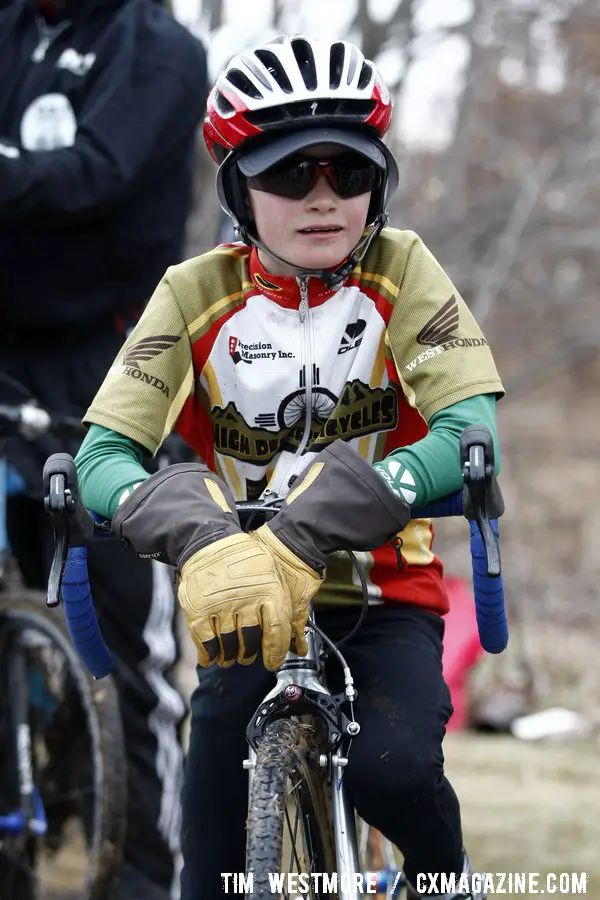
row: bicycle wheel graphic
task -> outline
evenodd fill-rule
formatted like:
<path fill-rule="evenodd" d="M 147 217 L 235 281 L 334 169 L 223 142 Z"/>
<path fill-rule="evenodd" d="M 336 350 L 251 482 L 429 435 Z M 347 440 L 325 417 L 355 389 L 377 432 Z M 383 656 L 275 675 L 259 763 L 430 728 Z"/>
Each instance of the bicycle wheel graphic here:
<path fill-rule="evenodd" d="M 306 394 L 304 390 L 300 389 L 285 397 L 281 403 L 277 415 L 279 428 L 291 428 L 298 422 L 306 417 Z M 324 423 L 330 416 L 338 401 L 337 397 L 331 392 L 324 388 L 317 387 L 313 389 L 312 402 L 312 417 Z"/>

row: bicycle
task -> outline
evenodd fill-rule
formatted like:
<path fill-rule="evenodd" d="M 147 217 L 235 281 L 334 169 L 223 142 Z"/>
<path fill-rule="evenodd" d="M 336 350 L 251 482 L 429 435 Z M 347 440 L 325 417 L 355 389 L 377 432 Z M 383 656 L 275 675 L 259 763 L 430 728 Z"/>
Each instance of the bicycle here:
<path fill-rule="evenodd" d="M 367 586 L 356 557 L 350 553 L 363 588 L 363 606 L 356 626 L 336 646 L 318 627 L 312 609 L 307 624 L 308 655 L 300 658 L 290 651 L 276 675 L 276 684 L 257 708 L 245 731 L 250 753 L 243 764 L 249 773 L 246 870 L 243 883 L 234 885 L 248 897 L 291 896 L 297 891 L 316 900 L 335 894 L 341 900 L 356 900 L 367 886 L 393 898 L 404 884 L 389 842 L 383 844 L 385 868 L 371 872 L 368 840 L 357 843 L 356 816 L 345 790 L 343 775 L 352 740 L 360 731 L 360 724 L 354 719 L 353 704 L 357 695 L 352 676 L 340 649 L 360 628 L 367 610 Z M 412 513 L 414 518 L 464 515 L 470 521 L 476 612 L 482 647 L 497 654 L 506 648 L 508 637 L 500 563 L 497 520 L 505 509 L 495 476 L 491 434 L 482 425 L 466 429 L 461 439 L 464 490 Z M 48 602 L 57 605 L 60 593 L 66 605 L 77 603 L 86 611 L 72 616 L 72 636 L 78 651 L 90 670 L 99 675 L 110 667 L 110 654 L 98 629 L 85 568 L 86 545 L 95 535 L 110 532 L 110 522 L 87 512 L 80 503 L 74 461 L 64 454 L 49 458 L 43 476 L 50 510 L 62 520 Z M 284 501 L 266 490 L 261 501 L 236 503 L 243 529 L 250 530 L 273 516 Z M 324 678 L 324 661 L 332 653 L 343 667 L 345 689 L 341 695 L 331 695 Z M 296 866 L 296 881 L 276 881 L 284 875 L 285 854 L 290 853 L 290 866 Z M 367 827 L 367 838 L 378 836 Z M 295 807 L 294 823 L 289 811 Z"/>
<path fill-rule="evenodd" d="M 65 621 L 47 608 L 45 594 L 27 589 L 10 579 L 0 592 L 0 842 L 0 897 L 12 900 L 106 900 L 124 837 L 126 791 L 124 746 L 117 694 L 110 677 L 99 683 L 87 671 L 73 647 Z M 0 404 L 0 437 L 18 433 L 31 441 L 50 432 L 61 438 L 82 435 L 80 420 L 50 414 L 30 399 L 12 405 Z M 6 484 L 0 482 L 0 506 L 6 506 Z"/>

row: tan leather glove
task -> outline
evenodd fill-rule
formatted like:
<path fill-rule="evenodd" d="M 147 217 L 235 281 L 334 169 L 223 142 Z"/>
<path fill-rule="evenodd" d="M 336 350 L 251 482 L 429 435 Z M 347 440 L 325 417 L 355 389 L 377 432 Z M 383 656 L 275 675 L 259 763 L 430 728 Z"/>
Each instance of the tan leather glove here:
<path fill-rule="evenodd" d="M 271 553 L 249 535 L 242 532 L 214 542 L 192 555 L 181 570 L 178 597 L 197 649 L 199 665 L 207 667 L 214 662 L 223 667 L 229 667 L 236 662 L 247 665 L 255 660 L 262 641 L 262 656 L 265 667 L 272 671 L 280 667 L 290 646 L 291 633 L 292 603 L 287 586 L 283 583 Z"/>
<path fill-rule="evenodd" d="M 276 562 L 279 572 L 291 598 L 291 646 L 293 651 L 301 656 L 306 655 L 308 648 L 304 633 L 311 601 L 322 585 L 323 578 L 312 569 L 297 556 L 277 537 L 273 534 L 268 525 L 264 525 L 251 534 L 260 546 L 266 548 Z"/>
<path fill-rule="evenodd" d="M 178 596 L 198 652 L 198 664 L 207 667 L 214 663 L 227 668 L 237 661 L 247 665 L 254 660 L 262 644 L 264 665 L 271 670 L 278 668 L 290 646 L 292 607 L 289 591 L 270 552 L 242 531 L 233 497 L 226 484 L 203 464 L 189 463 L 169 466 L 152 475 L 129 495 L 118 508 L 112 520 L 112 531 L 132 545 L 140 557 L 157 559 L 176 567 L 180 573 Z"/>
<path fill-rule="evenodd" d="M 410 510 L 386 485 L 380 475 L 347 444 L 341 440 L 337 440 L 321 452 L 295 484 L 280 511 L 266 524 L 253 533 L 254 539 L 271 552 L 291 595 L 292 607 L 292 640 L 299 655 L 307 653 L 304 631 L 310 603 L 322 584 L 328 555 L 337 550 L 367 550 L 377 548 L 404 527 L 410 519 Z"/>

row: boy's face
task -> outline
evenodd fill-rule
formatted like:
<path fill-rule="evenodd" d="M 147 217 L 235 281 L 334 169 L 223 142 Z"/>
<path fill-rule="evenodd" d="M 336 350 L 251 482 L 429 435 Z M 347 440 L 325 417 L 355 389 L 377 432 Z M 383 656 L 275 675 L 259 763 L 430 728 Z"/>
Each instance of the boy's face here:
<path fill-rule="evenodd" d="M 291 199 L 248 187 L 249 196 L 257 231 L 263 243 L 275 253 L 299 267 L 314 269 L 335 267 L 347 257 L 359 241 L 365 227 L 371 198 L 371 190 L 345 200 L 337 194 L 326 176 L 322 175 L 303 199 Z M 302 151 L 302 157 L 330 161 L 346 152 L 337 145 L 319 145 Z M 259 250 L 259 257 L 264 267 L 275 275 L 292 275 L 296 273 Z"/>

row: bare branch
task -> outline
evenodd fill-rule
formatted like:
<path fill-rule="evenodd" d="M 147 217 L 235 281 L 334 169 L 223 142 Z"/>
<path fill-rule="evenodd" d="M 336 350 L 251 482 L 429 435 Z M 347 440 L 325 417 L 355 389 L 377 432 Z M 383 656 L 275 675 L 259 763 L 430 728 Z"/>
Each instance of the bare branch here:
<path fill-rule="evenodd" d="M 350 25 L 351 30 L 356 28 L 360 34 L 361 49 L 368 59 L 375 59 L 389 40 L 390 36 L 399 35 L 403 26 L 409 30 L 410 36 L 403 41 L 405 47 L 413 37 L 412 23 L 416 6 L 416 0 L 399 0 L 395 9 L 385 22 L 376 22 L 370 17 L 368 0 L 358 0 L 356 14 Z"/>
<path fill-rule="evenodd" d="M 283 11 L 283 0 L 273 0 L 273 4 L 272 25 L 274 30 L 279 31 L 281 27 L 281 22 Z"/>
<path fill-rule="evenodd" d="M 223 0 L 210 0 L 209 5 L 209 28 L 211 32 L 221 27 L 223 23 Z"/>
<path fill-rule="evenodd" d="M 534 169 L 525 180 L 505 227 L 497 242 L 497 250 L 495 260 L 484 272 L 483 278 L 471 308 L 480 325 L 484 324 L 497 299 L 503 281 L 516 257 L 519 250 L 519 239 L 542 193 L 549 181 L 558 164 L 558 157 L 555 151 L 547 151 Z"/>

